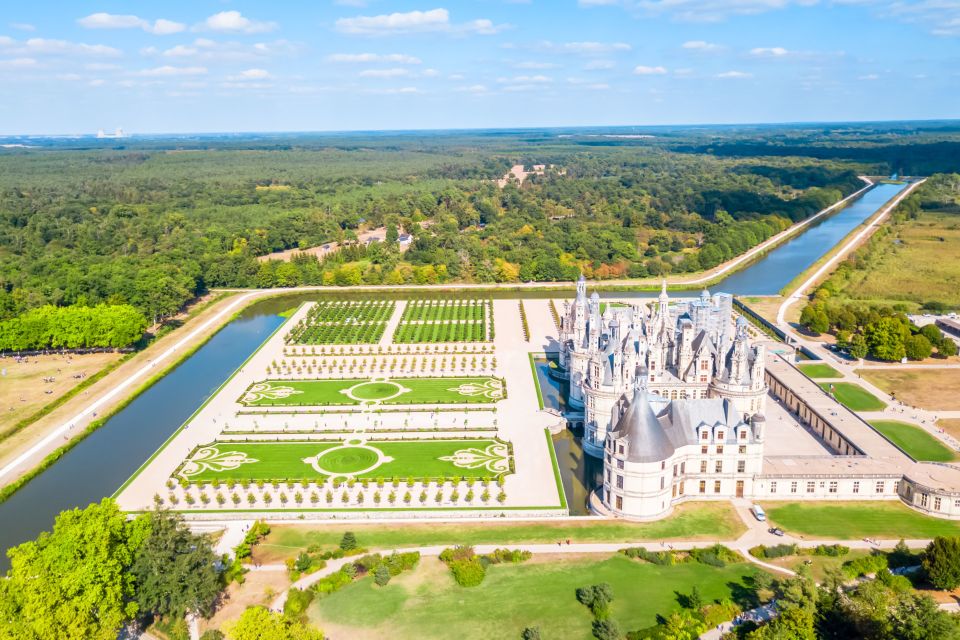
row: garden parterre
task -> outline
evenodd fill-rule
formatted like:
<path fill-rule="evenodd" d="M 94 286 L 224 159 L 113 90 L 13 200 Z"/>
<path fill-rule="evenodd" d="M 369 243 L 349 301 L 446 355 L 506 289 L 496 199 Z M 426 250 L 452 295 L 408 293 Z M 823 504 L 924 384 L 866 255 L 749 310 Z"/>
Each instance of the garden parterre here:
<path fill-rule="evenodd" d="M 492 321 L 492 302 L 488 300 L 414 300 L 407 303 L 393 339 L 397 343 L 477 342 L 493 340 Z"/>
<path fill-rule="evenodd" d="M 444 377 L 440 378 L 395 378 L 300 380 L 268 380 L 255 383 L 246 390 L 240 401 L 244 406 L 314 406 L 380 404 L 422 404 L 489 403 L 503 399 L 507 393 L 502 379 L 491 377 Z"/>
<path fill-rule="evenodd" d="M 311 306 L 305 316 L 294 325 L 287 334 L 286 340 L 287 344 L 344 344 L 375 343 L 379 341 L 395 308 L 394 301 L 319 301 Z"/>

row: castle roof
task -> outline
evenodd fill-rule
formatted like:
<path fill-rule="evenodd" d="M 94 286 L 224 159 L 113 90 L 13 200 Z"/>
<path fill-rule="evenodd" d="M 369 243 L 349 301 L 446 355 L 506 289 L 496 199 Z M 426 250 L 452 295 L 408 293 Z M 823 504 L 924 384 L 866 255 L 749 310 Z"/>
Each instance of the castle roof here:
<path fill-rule="evenodd" d="M 646 463 L 666 460 L 675 453 L 675 448 L 651 406 L 647 390 L 637 387 L 627 409 L 618 421 L 611 435 L 614 439 L 627 438 L 627 461 L 637 463 Z"/>

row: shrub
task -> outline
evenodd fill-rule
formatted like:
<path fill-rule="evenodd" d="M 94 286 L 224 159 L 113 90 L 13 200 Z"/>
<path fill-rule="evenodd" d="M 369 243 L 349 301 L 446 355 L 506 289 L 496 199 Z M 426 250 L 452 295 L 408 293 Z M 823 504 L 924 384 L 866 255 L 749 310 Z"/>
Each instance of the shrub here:
<path fill-rule="evenodd" d="M 284 614 L 291 618 L 298 619 L 302 618 L 305 614 L 308 607 L 315 597 L 316 593 L 310 590 L 302 590 L 295 588 L 290 588 L 284 607 Z"/>
<path fill-rule="evenodd" d="M 925 550 L 922 565 L 931 584 L 939 589 L 952 590 L 960 586 L 960 537 L 936 537 Z"/>
<path fill-rule="evenodd" d="M 575 593 L 577 600 L 582 604 L 590 608 L 593 615 L 597 620 L 605 620 L 609 615 L 609 608 L 613 598 L 612 587 L 607 583 L 602 583 L 590 586 L 578 588 Z"/>
<path fill-rule="evenodd" d="M 381 587 L 386 586 L 390 582 L 391 576 L 390 572 L 386 565 L 380 564 L 374 572 L 374 580 L 377 585 Z"/>
<path fill-rule="evenodd" d="M 842 570 L 845 576 L 851 579 L 864 575 L 875 574 L 887 568 L 888 564 L 887 555 L 877 553 L 866 557 L 858 558 L 845 562 L 842 566 Z"/>
<path fill-rule="evenodd" d="M 216 629 L 208 629 L 200 636 L 200 640 L 224 640 L 225 636 L 222 632 Z"/>
<path fill-rule="evenodd" d="M 352 531 L 348 531 L 344 533 L 344 534 L 339 544 L 340 549 L 347 551 L 353 550 L 357 548 L 357 541 L 355 535 Z"/>
<path fill-rule="evenodd" d="M 485 569 L 479 558 L 473 557 L 474 558 L 454 561 L 449 564 L 451 571 L 456 582 L 463 587 L 468 587 L 477 586 L 482 583 L 485 576 Z"/>
<path fill-rule="evenodd" d="M 728 564 L 740 562 L 742 559 L 736 552 L 720 544 L 701 549 L 697 548 L 689 550 L 689 556 L 699 563 L 717 567 L 722 567 Z"/>
<path fill-rule="evenodd" d="M 644 547 L 631 547 L 621 551 L 628 557 L 634 559 L 639 559 L 657 565 L 674 565 L 675 559 L 672 553 L 666 551 L 654 552 L 649 551 Z"/>
<path fill-rule="evenodd" d="M 850 552 L 850 548 L 846 546 L 838 544 L 826 545 L 822 544 L 813 549 L 812 554 L 818 556 L 837 557 L 841 557 L 846 555 Z"/>
<path fill-rule="evenodd" d="M 754 547 L 749 550 L 750 554 L 757 558 L 764 559 L 780 558 L 788 556 L 797 555 L 798 549 L 796 544 L 780 544 L 771 546 L 759 545 Z"/>

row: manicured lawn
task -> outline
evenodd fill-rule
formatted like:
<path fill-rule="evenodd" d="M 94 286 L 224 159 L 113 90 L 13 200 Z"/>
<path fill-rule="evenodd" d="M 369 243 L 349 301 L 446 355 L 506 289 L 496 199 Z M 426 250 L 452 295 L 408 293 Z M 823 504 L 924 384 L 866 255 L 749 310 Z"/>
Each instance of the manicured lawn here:
<path fill-rule="evenodd" d="M 456 585 L 446 568 L 436 558 L 424 558 L 416 570 L 390 582 L 385 588 L 377 588 L 368 577 L 316 602 L 309 610 L 311 620 L 335 637 L 364 638 L 390 638 L 394 640 L 437 639 L 455 637 L 459 640 L 486 640 L 490 638 L 518 638 L 526 626 L 539 626 L 543 638 L 590 638 L 591 615 L 574 597 L 578 587 L 605 582 L 611 585 L 614 596 L 611 613 L 625 632 L 655 626 L 658 618 L 680 608 L 676 594 L 689 594 L 696 585 L 705 601 L 733 598 L 758 570 L 745 562 L 718 568 L 695 563 L 657 567 L 618 555 L 601 559 L 588 558 L 537 560 L 517 565 L 490 566 L 483 584 L 468 589 Z"/>
<path fill-rule="evenodd" d="M 492 377 L 446 377 L 442 378 L 399 378 L 391 379 L 379 378 L 375 381 L 367 379 L 283 380 L 268 380 L 251 385 L 239 401 L 246 406 L 309 406 L 354 405 L 369 402 L 384 404 L 420 404 L 487 403 L 495 402 L 505 397 L 506 392 L 501 379 Z"/>
<path fill-rule="evenodd" d="M 947 462 L 957 459 L 956 453 L 950 448 L 933 436 L 917 426 L 897 421 L 872 421 L 872 426 L 915 459 L 923 461 Z"/>
<path fill-rule="evenodd" d="M 864 388 L 854 383 L 842 382 L 836 383 L 820 383 L 820 386 L 826 391 L 833 394 L 837 401 L 853 411 L 879 411 L 884 409 L 887 405 Z"/>
<path fill-rule="evenodd" d="M 247 481 L 251 480 L 322 479 L 335 475 L 351 475 L 358 478 L 410 478 L 463 476 L 478 478 L 486 476 L 494 477 L 509 469 L 510 447 L 492 440 L 473 440 L 372 441 L 358 447 L 336 442 L 218 442 L 195 451 L 179 474 L 192 480 L 234 479 Z M 461 460 L 440 460 L 445 457 L 456 457 L 459 451 Z"/>
<path fill-rule="evenodd" d="M 814 379 L 821 378 L 839 378 L 843 376 L 838 371 L 828 364 L 822 363 L 816 363 L 812 364 L 804 364 L 798 365 L 798 368 L 809 377 Z"/>
<path fill-rule="evenodd" d="M 923 539 L 938 536 L 960 536 L 960 523 L 922 515 L 895 501 L 876 502 L 799 503 L 793 502 L 762 503 L 770 521 L 789 532 L 812 538 L 837 539 L 861 539 L 865 537 L 894 539 L 898 538 Z"/>
<path fill-rule="evenodd" d="M 802 565 L 809 562 L 808 566 L 814 581 L 821 582 L 825 579 L 828 569 L 836 569 L 842 566 L 845 562 L 870 555 L 871 551 L 860 549 L 853 549 L 847 554 L 840 557 L 805 555 L 788 556 L 772 559 L 765 559 L 764 562 L 796 571 Z"/>
<path fill-rule="evenodd" d="M 361 545 L 371 549 L 386 549 L 445 544 L 482 544 L 555 543 L 559 541 L 621 543 L 686 539 L 711 541 L 736 539 L 745 529 L 743 523 L 727 503 L 706 502 L 681 504 L 669 518 L 645 523 L 638 523 L 601 519 L 574 521 L 555 521 L 545 518 L 538 522 L 489 522 L 481 524 L 441 522 L 398 524 L 381 524 L 371 523 L 291 525 L 275 526 L 264 542 L 256 547 L 257 560 L 266 563 L 281 562 L 314 544 L 335 547 L 345 531 L 354 531 Z"/>
<path fill-rule="evenodd" d="M 927 369 L 906 369 L 883 371 L 871 369 L 858 370 L 861 376 L 901 401 L 909 405 L 930 410 L 960 410 L 960 373 L 955 369 L 946 369 L 931 368 Z"/>

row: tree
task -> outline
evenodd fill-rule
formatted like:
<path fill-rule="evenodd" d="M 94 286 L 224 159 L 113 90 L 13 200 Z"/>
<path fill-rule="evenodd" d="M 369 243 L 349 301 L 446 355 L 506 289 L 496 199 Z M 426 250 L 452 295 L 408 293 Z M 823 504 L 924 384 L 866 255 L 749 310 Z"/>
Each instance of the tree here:
<path fill-rule="evenodd" d="M 619 640 L 623 637 L 618 625 L 614 620 L 603 618 L 605 619 L 595 619 L 592 625 L 592 635 L 598 640 Z"/>
<path fill-rule="evenodd" d="M 209 616 L 216 600 L 223 587 L 221 575 L 216 568 L 217 557 L 206 537 L 195 535 L 185 526 L 180 516 L 166 511 L 158 510 L 145 515 L 150 532 L 140 548 L 130 569 L 136 583 L 136 599 L 140 612 L 163 616 L 183 617 L 186 613 L 195 613 L 205 617 Z"/>
<path fill-rule="evenodd" d="M 227 625 L 226 630 L 228 640 L 323 640 L 323 634 L 319 631 L 308 626 L 299 621 L 290 619 L 280 614 L 272 612 L 261 606 L 247 608 L 236 622 Z"/>
<path fill-rule="evenodd" d="M 906 357 L 911 360 L 923 360 L 931 356 L 933 348 L 929 340 L 923 335 L 918 334 L 908 337 L 904 344 L 904 349 Z"/>
<path fill-rule="evenodd" d="M 938 347 L 938 355 L 945 357 L 949 357 L 956 356 L 958 352 L 957 344 L 950 338 L 944 338 Z"/>
<path fill-rule="evenodd" d="M 865 338 L 862 334 L 857 333 L 852 335 L 849 341 L 848 351 L 852 357 L 859 359 L 865 358 L 870 351 Z"/>
<path fill-rule="evenodd" d="M 528 627 L 523 630 L 521 636 L 521 640 L 541 640 L 541 635 L 539 627 Z"/>
<path fill-rule="evenodd" d="M 696 609 L 689 608 L 676 611 L 668 616 L 665 622 L 661 633 L 663 640 L 696 640 L 706 629 L 705 623 L 693 613 Z"/>
<path fill-rule="evenodd" d="M 388 568 L 385 564 L 381 564 L 374 570 L 374 580 L 377 585 L 381 587 L 386 586 L 390 582 L 391 576 Z"/>
<path fill-rule="evenodd" d="M 613 599 L 613 594 L 611 586 L 607 583 L 599 583 L 601 584 L 578 588 L 575 593 L 578 601 L 590 609 L 595 618 L 603 619 L 609 616 L 609 606 Z"/>
<path fill-rule="evenodd" d="M 224 640 L 225 638 L 224 634 L 220 631 L 216 629 L 208 629 L 201 635 L 200 640 Z"/>
<path fill-rule="evenodd" d="M 699 611 L 704 605 L 703 599 L 698 587 L 694 585 L 687 601 L 687 608 L 693 611 Z"/>
<path fill-rule="evenodd" d="M 35 540 L 19 545 L 8 552 L 12 565 L 0 590 L 0 637 L 21 640 L 114 640 L 121 626 L 139 612 L 134 597 L 134 576 L 128 571 L 147 533 L 145 520 L 140 519 L 130 522 L 111 499 L 105 499 L 98 504 L 92 504 L 83 510 L 75 509 L 62 512 L 55 520 L 52 532 L 44 532 Z"/>
<path fill-rule="evenodd" d="M 919 333 L 928 339 L 929 342 L 935 347 L 939 347 L 945 339 L 938 327 L 934 324 L 928 324 L 920 328 Z"/>
<path fill-rule="evenodd" d="M 355 535 L 352 531 L 347 531 L 343 535 L 339 544 L 340 549 L 344 551 L 351 551 L 356 549 L 358 545 Z"/>
<path fill-rule="evenodd" d="M 936 537 L 928 546 L 925 551 L 922 564 L 929 580 L 937 589 L 952 590 L 960 586 L 960 537 Z"/>
<path fill-rule="evenodd" d="M 905 350 L 901 324 L 897 319 L 890 317 L 883 317 L 866 327 L 866 341 L 873 356 L 883 361 L 899 361 L 905 356 Z"/>

